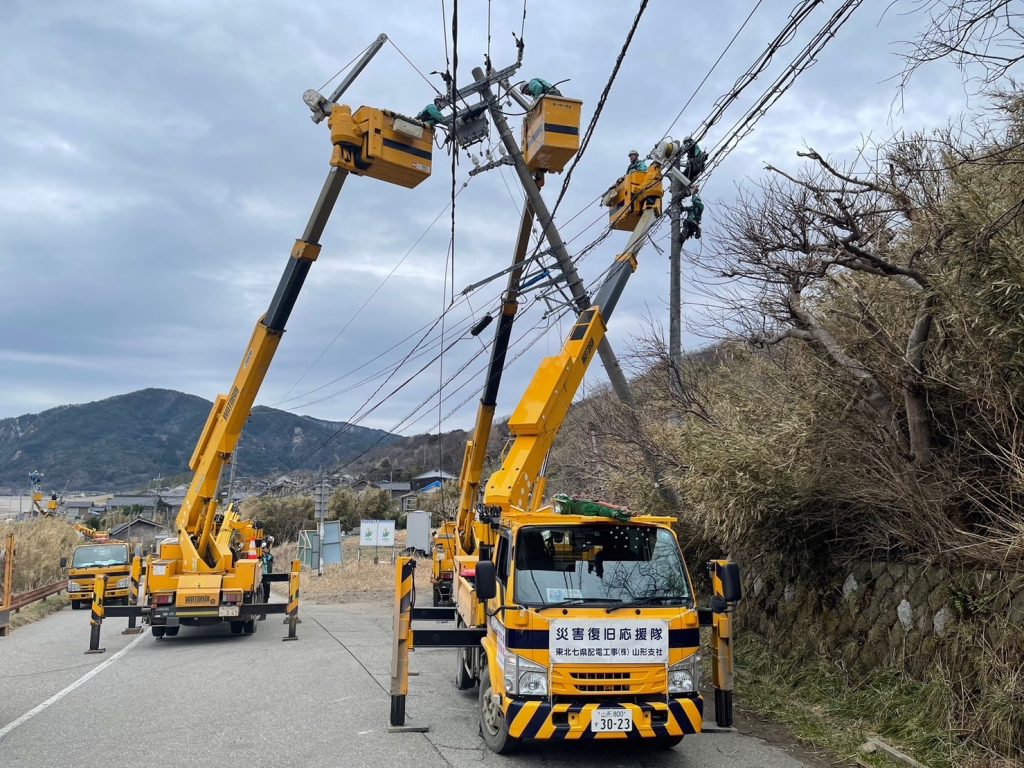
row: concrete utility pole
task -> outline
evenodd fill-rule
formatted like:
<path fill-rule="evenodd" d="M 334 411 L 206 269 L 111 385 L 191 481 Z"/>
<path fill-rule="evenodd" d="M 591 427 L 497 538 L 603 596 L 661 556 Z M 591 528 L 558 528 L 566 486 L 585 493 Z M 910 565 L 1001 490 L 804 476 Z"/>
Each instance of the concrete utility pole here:
<path fill-rule="evenodd" d="M 671 193 L 671 201 L 669 207 L 671 234 L 670 263 L 670 315 L 669 338 L 669 357 L 671 365 L 669 373 L 669 387 L 671 392 L 680 397 L 683 395 L 680 374 L 682 359 L 681 330 L 681 256 L 683 240 L 681 230 L 681 216 L 682 202 L 685 191 L 681 182 L 672 177 L 670 189 Z"/>
<path fill-rule="evenodd" d="M 491 116 L 520 180 L 530 205 L 534 210 L 541 225 L 543 234 L 547 241 L 563 275 L 577 308 L 581 311 L 591 307 L 591 300 L 570 257 L 532 174 L 527 167 L 521 151 L 495 98 L 483 70 L 478 67 L 471 70 L 475 80 L 481 84 L 480 90 L 488 106 Z M 598 350 L 605 369 L 613 388 L 620 400 L 631 408 L 636 407 L 631 391 L 614 352 L 605 337 Z"/>
<path fill-rule="evenodd" d="M 494 96 L 487 76 L 481 68 L 476 67 L 471 72 L 487 105 L 493 122 L 517 173 L 527 197 L 527 201 L 534 211 L 570 291 L 577 308 L 582 311 L 590 307 L 592 303 L 570 257 L 543 198 L 536 180 L 529 170 L 507 121 Z M 628 410 L 630 417 L 638 431 L 640 427 L 635 402 L 627 380 L 606 336 L 598 346 L 598 352 L 611 384 L 613 390 Z M 675 510 L 679 505 L 676 495 L 661 482 L 661 470 L 655 457 L 645 450 L 644 457 L 654 479 L 663 502 Z M 511 94 L 514 89 L 507 89 Z"/>

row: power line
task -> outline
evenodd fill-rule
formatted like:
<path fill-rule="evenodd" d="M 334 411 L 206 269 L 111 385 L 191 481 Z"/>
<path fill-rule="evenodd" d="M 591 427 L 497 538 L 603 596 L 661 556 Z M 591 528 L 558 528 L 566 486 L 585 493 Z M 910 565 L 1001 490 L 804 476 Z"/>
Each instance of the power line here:
<path fill-rule="evenodd" d="M 795 33 L 796 29 L 820 0 L 809 0 L 799 4 L 782 30 L 748 70 L 740 77 L 732 90 L 719 99 L 708 118 L 702 123 L 701 138 L 717 122 L 728 108 L 760 73 L 765 69 L 778 49 L 790 41 Z M 784 83 L 788 82 L 782 92 L 789 88 L 796 76 L 797 76 L 813 63 L 813 57 L 822 50 L 824 46 L 859 4 L 859 0 L 849 0 L 833 17 L 829 24 L 825 26 L 826 34 L 820 33 L 802 54 L 798 56 L 784 74 L 786 77 L 776 81 Z M 728 150 L 732 149 L 738 141 L 748 134 L 753 125 L 782 94 L 778 93 L 774 98 L 767 98 L 763 96 L 756 106 L 757 110 L 749 111 L 733 127 L 727 135 L 727 139 L 731 144 L 726 145 Z M 368 402 L 379 392 L 382 387 L 378 388 L 357 412 L 357 417 L 360 421 L 374 411 L 418 375 L 418 372 L 391 393 L 386 396 L 368 411 L 360 413 Z M 610 229 L 600 235 L 577 254 L 576 261 L 580 261 L 610 234 Z M 602 96 L 602 102 L 598 105 L 603 107 L 603 100 L 606 96 L 623 57 L 630 38 L 639 20 L 637 17 L 627 40 L 627 44 L 617 60 L 613 74 Z M 599 117 L 599 110 L 588 128 L 588 137 L 591 135 Z M 560 202 L 568 185 L 569 179 L 567 175 L 558 202 Z M 451 343 L 447 349 L 442 342 L 440 356 L 458 341 Z M 439 432 L 441 427 L 440 404 L 445 398 L 439 399 Z M 656 226 L 647 235 L 647 239 L 653 239 Z M 638 16 L 642 13 L 647 4 L 646 0 L 641 5 Z M 466 368 L 464 364 L 449 380 Z M 333 437 L 314 450 L 314 453 L 328 443 Z M 439 390 L 443 388 L 445 383 L 442 375 Z M 832 26 L 837 19 L 842 19 L 838 26 Z M 562 310 L 562 314 L 571 311 L 567 308 Z M 601 275 L 607 274 L 606 268 Z M 732 41 L 726 47 L 727 51 Z M 592 224 L 583 230 L 589 229 Z M 404 360 L 398 367 L 404 364 Z M 445 316 L 443 312 L 441 319 Z M 425 369 L 421 367 L 420 372 Z M 432 400 L 433 392 L 430 397 Z"/>
<path fill-rule="evenodd" d="M 603 89 L 596 106 L 595 111 L 580 143 L 580 147 L 567 171 L 551 214 L 553 220 L 560 204 L 566 193 L 572 177 L 573 172 L 585 153 L 601 115 L 608 96 L 641 19 L 648 5 L 648 0 L 642 0 L 625 40 L 617 57 L 611 73 Z"/>
<path fill-rule="evenodd" d="M 700 82 L 683 105 L 676 116 L 663 135 L 666 137 L 670 135 L 672 130 L 683 113 L 693 100 L 710 77 L 748 23 L 754 14 L 761 5 L 764 0 L 757 0 L 750 12 Z"/>
<path fill-rule="evenodd" d="M 360 314 L 411 254 L 447 210 L 452 202 L 448 202 L 444 207 L 424 230 L 396 263 L 389 272 L 378 284 L 330 341 L 294 383 L 285 394 L 284 398 L 271 405 L 272 407 L 307 396 L 330 384 L 319 387 L 304 394 L 293 397 L 289 397 L 296 387 L 320 361 Z M 459 195 L 468 184 L 468 180 L 459 191 Z"/>

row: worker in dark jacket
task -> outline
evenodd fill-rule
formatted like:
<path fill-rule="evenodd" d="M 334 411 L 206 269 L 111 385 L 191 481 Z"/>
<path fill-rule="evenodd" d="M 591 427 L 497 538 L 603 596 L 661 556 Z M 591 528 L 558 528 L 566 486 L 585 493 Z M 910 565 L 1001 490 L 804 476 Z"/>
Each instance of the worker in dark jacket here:
<path fill-rule="evenodd" d="M 703 172 L 706 162 L 706 154 L 690 136 L 683 140 L 682 149 L 686 157 L 685 174 L 691 183 L 696 181 L 697 177 Z"/>
<path fill-rule="evenodd" d="M 691 201 L 689 205 L 684 205 L 681 210 L 686 213 L 686 217 L 683 223 L 682 232 L 684 242 L 691 237 L 701 239 L 701 220 L 704 209 L 704 205 L 699 195 L 699 188 L 695 184 L 691 189 Z"/>
<path fill-rule="evenodd" d="M 556 96 L 562 96 L 561 92 L 554 86 L 546 80 L 539 78 L 533 78 L 521 86 L 521 92 L 525 95 L 531 95 L 535 100 L 544 95 L 549 94 Z"/>
<path fill-rule="evenodd" d="M 640 171 L 641 172 L 646 172 L 648 168 L 647 164 L 639 159 L 639 155 L 637 150 L 631 149 L 629 153 L 629 164 L 626 172 L 627 174 Z"/>

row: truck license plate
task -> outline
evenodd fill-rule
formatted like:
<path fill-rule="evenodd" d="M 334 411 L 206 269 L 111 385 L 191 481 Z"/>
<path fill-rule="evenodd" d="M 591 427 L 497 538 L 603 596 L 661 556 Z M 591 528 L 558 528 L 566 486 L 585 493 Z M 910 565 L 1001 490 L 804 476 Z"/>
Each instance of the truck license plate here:
<path fill-rule="evenodd" d="M 616 708 L 614 709 L 597 709 L 592 714 L 590 731 L 595 732 L 630 732 L 633 728 L 632 710 L 624 708 Z"/>
<path fill-rule="evenodd" d="M 219 607 L 219 617 L 236 617 L 240 615 L 240 608 L 236 605 L 223 605 Z"/>

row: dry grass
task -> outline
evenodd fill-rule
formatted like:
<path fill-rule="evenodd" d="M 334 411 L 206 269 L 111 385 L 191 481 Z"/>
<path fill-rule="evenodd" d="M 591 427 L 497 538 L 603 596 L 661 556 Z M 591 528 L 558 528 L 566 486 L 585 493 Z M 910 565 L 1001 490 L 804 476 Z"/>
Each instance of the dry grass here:
<path fill-rule="evenodd" d="M 74 546 L 80 542 L 79 536 L 68 524 L 61 521 L 48 519 L 38 519 L 27 521 L 0 524 L 0 546 L 5 546 L 7 533 L 13 533 L 15 538 L 15 560 L 13 584 L 13 593 L 18 594 L 60 580 L 63 576 L 59 563 L 61 557 L 70 557 Z"/>
<path fill-rule="evenodd" d="M 377 565 L 373 563 L 374 548 L 364 548 L 360 554 L 357 537 L 347 537 L 343 543 L 343 564 L 327 566 L 323 577 L 303 567 L 300 582 L 300 599 L 318 603 L 385 602 L 394 598 L 395 567 L 391 560 L 391 550 L 379 549 Z M 430 597 L 430 560 L 419 559 L 415 573 L 415 581 L 420 605 Z M 278 571 L 284 571 L 292 559 L 297 558 L 297 543 L 288 543 L 275 548 L 275 566 Z M 405 541 L 405 531 L 397 531 L 396 538 L 399 553 Z M 283 593 L 287 588 L 284 583 L 275 583 L 274 588 Z"/>
<path fill-rule="evenodd" d="M 777 645 L 757 635 L 744 636 L 742 653 L 738 657 L 737 687 L 740 706 L 789 727 L 802 743 L 849 761 L 858 759 L 877 768 L 894 768 L 883 754 L 859 755 L 859 745 L 877 736 L 933 768 L 1009 768 L 1019 766 L 1020 744 L 999 743 L 1001 755 L 986 745 L 1000 742 L 989 734 L 983 740 L 957 722 L 962 715 L 956 685 L 938 671 L 926 681 L 913 681 L 898 669 L 881 667 L 858 677 L 851 677 L 835 661 L 823 655 L 812 654 L 800 659 L 779 657 Z M 1000 722 L 1013 722 L 1012 716 Z"/>
<path fill-rule="evenodd" d="M 66 607 L 71 603 L 65 592 L 49 597 L 25 607 L 11 615 L 11 628 L 17 628 L 41 619 Z"/>

